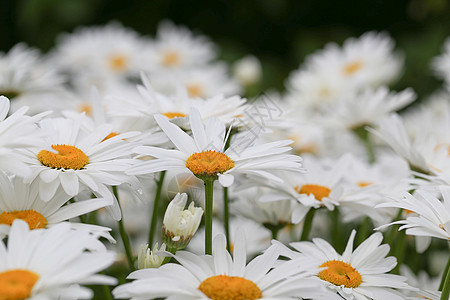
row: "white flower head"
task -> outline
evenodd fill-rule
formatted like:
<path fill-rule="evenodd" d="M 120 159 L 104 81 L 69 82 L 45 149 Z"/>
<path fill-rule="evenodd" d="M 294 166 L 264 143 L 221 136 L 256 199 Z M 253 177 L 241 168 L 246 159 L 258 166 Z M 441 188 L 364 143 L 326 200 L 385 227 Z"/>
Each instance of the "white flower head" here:
<path fill-rule="evenodd" d="M 164 259 L 164 257 L 158 255 L 157 251 L 165 251 L 166 249 L 166 244 L 165 246 L 164 242 L 158 250 L 158 243 L 156 243 L 153 248 L 153 250 L 148 249 L 148 244 L 144 245 L 143 245 L 139 248 L 138 257 L 138 269 L 153 268 L 157 268 L 161 266 Z"/>
<path fill-rule="evenodd" d="M 61 299 L 69 295 L 75 299 L 90 299 L 94 295 L 90 289 L 80 286 L 80 284 L 117 284 L 117 279 L 102 275 L 96 273 L 105 269 L 114 262 L 115 254 L 106 250 L 103 244 L 94 237 L 86 232 L 72 230 L 69 224 L 59 224 L 49 229 L 29 230 L 27 223 L 21 220 L 16 220 L 12 225 L 7 246 L 0 240 L 0 293 L 1 299 L 15 300 L 24 299 Z"/>
<path fill-rule="evenodd" d="M 262 75 L 262 70 L 261 63 L 257 57 L 250 55 L 242 58 L 234 63 L 233 68 L 233 74 L 236 79 L 244 86 L 250 85 L 255 83 L 259 81 Z"/>
<path fill-rule="evenodd" d="M 186 247 L 186 246 L 194 235 L 198 228 L 203 214 L 203 209 L 200 207 L 195 207 L 192 201 L 186 210 L 185 207 L 187 200 L 187 193 L 180 194 L 178 193 L 168 206 L 163 221 L 163 239 L 169 248 L 181 249 Z"/>

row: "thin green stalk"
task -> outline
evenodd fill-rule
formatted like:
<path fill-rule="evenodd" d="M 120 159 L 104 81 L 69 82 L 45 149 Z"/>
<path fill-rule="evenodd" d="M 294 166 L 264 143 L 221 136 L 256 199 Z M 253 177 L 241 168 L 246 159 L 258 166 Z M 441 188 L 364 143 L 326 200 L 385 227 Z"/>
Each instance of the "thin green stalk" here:
<path fill-rule="evenodd" d="M 163 265 L 170 262 L 171 261 L 173 257 L 171 256 L 166 256 L 163 260 L 162 264 L 160 265 Z M 175 254 L 177 250 L 176 248 L 168 248 L 167 251 L 173 254 Z"/>
<path fill-rule="evenodd" d="M 104 296 L 104 299 L 109 300 L 113 300 L 113 299 L 110 288 L 106 285 L 102 285 L 103 292 Z"/>
<path fill-rule="evenodd" d="M 229 221 L 229 206 L 228 189 L 227 187 L 223 187 L 223 194 L 224 214 L 224 229 L 225 233 L 227 250 L 230 252 L 231 250 L 230 244 Z"/>
<path fill-rule="evenodd" d="M 365 217 L 359 228 L 358 233 L 357 240 L 357 244 L 361 244 L 370 234 L 371 224 L 370 218 L 369 217 Z"/>
<path fill-rule="evenodd" d="M 390 230 L 386 237 L 386 243 L 390 245 L 391 246 L 391 250 L 390 254 L 392 254 L 392 244 L 396 235 L 397 235 L 399 231 L 398 232 L 399 225 L 392 225 Z M 399 210 L 396 217 L 395 217 L 394 221 L 397 221 L 401 219 L 402 214 L 403 210 L 401 209 L 399 209 Z"/>
<path fill-rule="evenodd" d="M 315 208 L 311 208 L 306 215 L 305 218 L 303 226 L 303 228 L 300 240 L 303 241 L 309 240 L 308 239 L 308 237 L 312 227 L 312 223 L 316 209 Z"/>
<path fill-rule="evenodd" d="M 441 300 L 448 300 L 450 295 L 450 266 L 449 268 L 450 262 L 450 256 L 447 265 L 447 269 L 444 273 L 441 281 L 442 289 Z"/>
<path fill-rule="evenodd" d="M 129 266 L 129 268 L 133 271 L 135 270 L 134 263 L 133 254 L 132 256 L 131 246 L 128 234 L 126 232 L 123 220 L 123 213 L 122 215 L 122 219 L 118 221 L 119 228 L 119 232 L 124 246 L 127 259 Z M 119 206 L 121 210 L 122 211 L 118 195 L 117 187 L 113 185 L 113 192 L 117 199 Z"/>
<path fill-rule="evenodd" d="M 333 211 L 330 211 L 331 217 L 331 236 L 332 234 L 331 240 L 333 245 L 335 249 L 340 249 L 339 246 L 340 242 L 342 239 L 340 235 L 340 226 L 339 222 L 340 218 L 340 215 L 338 207 L 335 207 Z"/>
<path fill-rule="evenodd" d="M 154 199 L 153 206 L 152 216 L 149 229 L 148 242 L 149 247 L 152 247 L 153 245 L 154 238 L 157 225 L 159 207 L 161 195 L 162 188 L 166 172 L 167 171 L 164 171 L 160 172 L 160 177 L 158 181 L 157 182 L 157 187 L 155 197 Z"/>
<path fill-rule="evenodd" d="M 212 254 L 212 230 L 213 208 L 213 192 L 214 180 L 210 179 L 206 179 L 205 181 L 204 179 L 205 187 L 205 254 L 213 255 Z"/>
<path fill-rule="evenodd" d="M 358 127 L 353 129 L 353 131 L 360 139 L 363 142 L 367 152 L 369 160 L 370 163 L 374 163 L 376 159 L 373 145 L 370 137 L 370 133 L 366 130 L 366 125 L 362 125 Z"/>
<path fill-rule="evenodd" d="M 449 258 L 443 273 L 439 288 L 439 291 L 442 291 L 446 282 L 448 283 L 450 280 L 449 274 L 450 270 L 450 255 Z"/>
<path fill-rule="evenodd" d="M 393 270 L 392 269 L 392 273 L 397 274 L 399 274 L 399 269 L 401 264 L 402 265 L 404 260 L 406 249 L 407 244 L 406 235 L 404 231 L 400 231 L 402 232 L 399 232 L 394 245 L 394 254 L 397 259 L 397 264 Z"/>

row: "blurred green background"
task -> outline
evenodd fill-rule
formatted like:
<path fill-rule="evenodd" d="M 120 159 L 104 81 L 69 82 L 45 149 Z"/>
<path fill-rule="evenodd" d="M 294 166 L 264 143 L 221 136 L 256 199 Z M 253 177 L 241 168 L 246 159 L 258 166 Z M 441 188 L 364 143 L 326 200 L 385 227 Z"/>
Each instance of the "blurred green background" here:
<path fill-rule="evenodd" d="M 209 36 L 221 49 L 220 58 L 231 62 L 247 54 L 253 54 L 262 60 L 264 71 L 262 89 L 275 88 L 282 91 L 287 75 L 299 66 L 306 56 L 332 40 L 339 43 L 351 36 L 358 36 L 367 31 L 373 30 L 389 32 L 396 40 L 398 49 L 404 53 L 406 58 L 405 74 L 393 88 L 400 89 L 411 86 L 422 96 L 428 95 L 442 84 L 433 77 L 429 65 L 431 58 L 440 53 L 445 38 L 450 35 L 450 2 L 443 0 L 384 0 L 358 1 L 344 0 L 340 1 L 320 0 L 249 0 L 245 1 L 233 0 L 206 1 L 98 0 L 1 0 L 0 19 L 0 51 L 7 51 L 15 44 L 22 41 L 46 51 L 54 45 L 56 37 L 63 32 L 71 32 L 76 26 L 104 24 L 114 19 L 144 35 L 153 36 L 160 20 L 169 19 L 178 24 L 183 24 L 195 31 Z"/>

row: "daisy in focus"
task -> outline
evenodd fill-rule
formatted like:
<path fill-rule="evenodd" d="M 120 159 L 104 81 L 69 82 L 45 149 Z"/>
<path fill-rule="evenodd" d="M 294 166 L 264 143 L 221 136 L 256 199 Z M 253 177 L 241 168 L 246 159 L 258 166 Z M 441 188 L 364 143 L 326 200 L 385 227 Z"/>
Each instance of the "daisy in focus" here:
<path fill-rule="evenodd" d="M 295 251 L 291 250 L 284 246 L 285 251 L 281 255 L 300 261 L 299 266 L 301 266 L 301 262 L 310 262 L 317 268 L 326 268 L 317 272 L 313 276 L 319 278 L 324 286 L 331 290 L 336 292 L 345 299 L 349 300 L 358 299 L 382 299 L 399 300 L 405 298 L 394 289 L 414 289 L 405 282 L 406 278 L 398 275 L 386 274 L 396 266 L 397 262 L 395 257 L 386 257 L 390 248 L 387 244 L 380 245 L 382 241 L 383 237 L 381 233 L 374 233 L 361 244 L 353 251 L 353 245 L 356 232 L 357 231 L 353 230 L 348 241 L 346 248 L 342 255 L 338 254 L 332 246 L 324 240 L 319 238 L 314 238 L 312 242 L 297 242 L 289 244 Z M 278 242 L 275 242 L 276 245 L 282 245 Z"/>
<path fill-rule="evenodd" d="M 183 171 L 187 169 L 200 178 L 216 178 L 224 186 L 233 185 L 235 174 L 250 174 L 281 182 L 280 178 L 272 174 L 268 170 L 283 170 L 297 172 L 304 171 L 301 167 L 301 157 L 286 153 L 292 149 L 287 146 L 293 142 L 289 140 L 285 140 L 258 145 L 254 144 L 256 138 L 254 132 L 248 132 L 239 139 L 232 139 L 229 148 L 224 151 L 227 135 L 225 124 L 214 118 L 209 118 L 204 125 L 198 110 L 192 109 L 190 115 L 190 121 L 193 137 L 190 136 L 177 126 L 161 115 L 155 115 L 155 119 L 161 128 L 167 135 L 177 149 L 170 150 L 153 147 L 136 147 L 135 152 L 141 155 L 153 156 L 157 159 L 143 162 L 129 169 L 126 174 L 140 175 L 167 170 L 176 170 Z"/>
<path fill-rule="evenodd" d="M 116 186 L 126 183 L 137 188 L 141 185 L 136 177 L 124 174 L 125 169 L 129 168 L 135 161 L 130 156 L 136 144 L 123 140 L 135 135 L 135 133 L 125 133 L 111 136 L 112 130 L 112 125 L 105 125 L 98 127 L 92 132 L 87 133 L 82 130 L 80 120 L 55 118 L 42 120 L 39 124 L 47 135 L 41 144 L 41 148 L 37 147 L 23 151 L 24 160 L 32 169 L 32 175 L 27 178 L 27 182 L 32 182 L 36 177 L 39 181 L 39 195 L 45 201 L 49 201 L 60 185 L 69 196 L 75 196 L 84 189 L 88 189 L 97 196 L 110 200 L 112 205 L 107 207 L 111 214 L 116 220 L 120 220 L 121 214 L 116 198 L 111 190 L 111 186 Z"/>
<path fill-rule="evenodd" d="M 403 224 L 399 229 L 400 230 L 406 229 L 406 234 L 427 237 L 433 237 L 443 239 L 450 240 L 450 186 L 440 186 L 439 190 L 442 195 L 442 201 L 437 198 L 432 193 L 422 190 L 415 191 L 414 194 L 405 193 L 402 197 L 394 198 L 389 201 L 378 205 L 377 207 L 395 207 L 404 209 L 414 213 L 413 215 L 408 217 L 404 220 L 397 221 L 383 226 L 381 227 L 389 226 L 395 224 Z"/>
<path fill-rule="evenodd" d="M 75 299 L 91 299 L 93 295 L 91 290 L 80 285 L 104 284 L 113 285 L 118 281 L 108 276 L 96 274 L 110 266 L 114 262 L 115 254 L 110 252 L 94 237 L 82 231 L 72 231 L 69 224 L 59 224 L 47 230 L 29 230 L 27 223 L 21 220 L 17 220 L 12 225 L 7 245 L 0 241 L 0 299 L 11 300 L 33 300 L 44 299 L 55 300 L 64 298 L 69 295 Z"/>
<path fill-rule="evenodd" d="M 270 248 L 247 264 L 246 263 L 245 239 L 243 234 L 238 234 L 233 253 L 233 258 L 226 250 L 225 239 L 223 235 L 216 236 L 214 243 L 214 251 L 212 256 L 208 255 L 199 256 L 186 251 L 178 251 L 173 257 L 181 264 L 166 264 L 157 269 L 144 269 L 132 273 L 127 277 L 135 281 L 117 287 L 113 292 L 114 296 L 119 299 L 127 298 L 138 299 L 145 299 L 163 297 L 174 299 L 206 299 L 223 300 L 286 299 L 299 298 L 336 300 L 340 298 L 321 288 L 318 281 L 312 278 L 304 279 L 308 272 L 303 268 L 293 267 L 289 262 L 273 267 L 279 255 L 275 246 Z"/>
<path fill-rule="evenodd" d="M 48 201 L 43 201 L 39 195 L 39 184 L 37 179 L 29 184 L 24 183 L 22 178 L 18 177 L 11 178 L 1 171 L 0 172 L 0 238 L 8 235 L 11 225 L 17 218 L 27 222 L 30 229 L 49 228 L 57 224 L 112 204 L 110 200 L 98 198 L 94 199 L 78 201 L 75 203 L 66 204 L 72 196 L 65 194 L 61 188 L 57 189 L 54 196 Z M 113 242 L 115 241 L 110 234 L 111 229 L 109 228 L 95 225 L 70 222 L 70 228 L 75 229 L 87 230 L 95 235 L 101 236 Z"/>

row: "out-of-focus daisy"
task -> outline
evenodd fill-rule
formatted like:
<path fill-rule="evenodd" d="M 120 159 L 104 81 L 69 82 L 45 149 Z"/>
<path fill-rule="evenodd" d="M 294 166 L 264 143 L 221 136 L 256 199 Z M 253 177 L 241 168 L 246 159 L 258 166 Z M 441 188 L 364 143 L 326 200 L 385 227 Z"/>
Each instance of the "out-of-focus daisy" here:
<path fill-rule="evenodd" d="M 261 79 L 262 73 L 262 68 L 261 63 L 258 58 L 252 55 L 248 55 L 240 59 L 233 64 L 233 76 L 239 81 L 242 86 L 247 86 L 252 85 L 256 83 Z"/>
<path fill-rule="evenodd" d="M 105 26 L 101 26 L 85 27 L 77 29 L 74 33 L 61 36 L 55 49 L 52 54 L 54 62 L 64 70 L 77 75 L 80 73 L 88 74 L 91 76 L 105 79 L 112 78 L 123 78 L 126 76 L 134 76 L 138 75 L 142 64 L 141 57 L 144 47 L 144 43 L 140 38 L 137 33 L 130 29 L 124 28 L 118 23 L 111 23 Z"/>
<path fill-rule="evenodd" d="M 273 267 L 278 257 L 277 247 L 271 247 L 246 265 L 245 237 L 239 233 L 233 252 L 233 258 L 226 250 L 225 239 L 223 235 L 217 236 L 214 241 L 214 251 L 212 256 L 208 255 L 200 256 L 184 251 L 178 251 L 174 257 L 180 264 L 169 263 L 157 269 L 149 269 L 141 270 L 131 273 L 128 278 L 136 280 L 120 286 L 113 291 L 114 296 L 119 299 L 126 298 L 140 299 L 164 297 L 191 299 L 240 300 L 247 299 L 289 299 L 295 297 L 314 299 L 339 299 L 332 294 L 321 289 L 316 280 L 310 279 L 303 279 L 308 271 L 303 268 L 290 268 L 289 262 Z"/>
<path fill-rule="evenodd" d="M 30 105 L 33 103 L 42 101 L 43 98 L 61 94 L 63 91 L 63 83 L 65 79 L 61 74 L 57 74 L 56 69 L 47 64 L 37 49 L 29 48 L 23 44 L 18 44 L 7 53 L 0 53 L 0 95 L 4 95 L 12 100 L 14 99 L 12 106 L 14 111 L 25 105 Z"/>
<path fill-rule="evenodd" d="M 400 274 L 406 277 L 408 284 L 422 290 L 416 291 L 410 291 L 404 290 L 405 294 L 409 296 L 407 299 L 419 299 L 440 300 L 440 293 L 438 290 L 440 281 L 440 277 L 436 277 L 432 278 L 423 270 L 419 271 L 417 275 L 413 273 L 411 269 L 405 265 L 400 265 Z"/>
<path fill-rule="evenodd" d="M 376 87 L 384 84 L 388 84 L 398 77 L 404 61 L 399 54 L 394 52 L 394 42 L 386 33 L 368 32 L 357 38 L 350 38 L 346 40 L 341 48 L 335 44 L 331 43 L 327 45 L 324 49 L 309 57 L 306 62 L 313 68 L 339 71 L 341 76 L 356 83 L 360 87 Z"/>
<path fill-rule="evenodd" d="M 0 184 L 2 188 L 0 190 L 0 237 L 7 235 L 14 220 L 19 219 L 26 221 L 30 229 L 49 228 L 57 224 L 112 204 L 109 200 L 97 198 L 89 200 L 77 201 L 76 203 L 66 204 L 71 197 L 64 193 L 61 188 L 57 190 L 55 194 L 50 201 L 43 201 L 39 196 L 39 184 L 36 180 L 29 184 L 25 184 L 22 178 L 16 177 L 10 179 L 7 175 L 0 171 Z M 114 240 L 109 233 L 110 229 L 105 227 L 95 226 L 87 224 L 71 223 L 71 228 L 78 229 L 87 230 L 96 235 L 102 236 L 114 242 Z"/>
<path fill-rule="evenodd" d="M 265 194 L 261 199 L 261 201 L 267 202 L 291 199 L 296 201 L 301 204 L 295 208 L 292 214 L 292 223 L 297 224 L 302 220 L 310 209 L 316 209 L 324 206 L 333 211 L 335 206 L 339 206 L 344 190 L 342 186 L 343 177 L 347 168 L 349 167 L 349 160 L 347 156 L 343 156 L 330 167 L 329 162 L 308 157 L 305 161 L 305 166 L 308 172 L 304 174 L 284 174 L 282 182 L 269 182 L 265 184 L 272 188 L 273 192 Z"/>
<path fill-rule="evenodd" d="M 309 262 L 318 268 L 326 268 L 315 273 L 314 276 L 319 278 L 323 285 L 336 292 L 345 299 L 391 299 L 395 300 L 404 299 L 402 295 L 394 289 L 413 289 L 405 282 L 406 278 L 398 275 L 386 274 L 394 268 L 397 262 L 395 257 L 386 257 L 389 251 L 390 246 L 386 244 L 380 245 L 384 236 L 380 233 L 374 233 L 361 244 L 353 251 L 353 245 L 356 232 L 357 231 L 353 230 L 348 241 L 346 248 L 342 255 L 338 254 L 332 246 L 324 240 L 319 238 L 314 238 L 312 242 L 296 242 L 289 245 L 295 249 L 295 251 L 291 250 L 285 247 L 281 255 L 286 256 L 292 259 L 298 259 L 300 267 L 302 262 Z"/>
<path fill-rule="evenodd" d="M 404 209 L 415 213 L 414 215 L 406 218 L 406 220 L 401 220 L 383 226 L 387 226 L 395 224 L 403 224 L 398 230 L 406 229 L 406 234 L 411 235 L 430 237 L 434 237 L 442 239 L 450 240 L 450 186 L 440 186 L 439 189 L 442 195 L 443 200 L 441 201 L 432 194 L 423 190 L 418 190 L 414 192 L 414 194 L 405 193 L 402 197 L 397 197 L 378 205 L 378 207 L 395 207 Z"/>
<path fill-rule="evenodd" d="M 0 294 L 2 299 L 15 300 L 28 299 L 32 300 L 45 299 L 61 299 L 69 295 L 77 299 L 91 299 L 93 295 L 91 290 L 79 285 L 90 284 L 115 284 L 117 280 L 108 276 L 96 274 L 109 266 L 114 262 L 115 254 L 107 251 L 98 240 L 85 232 L 72 230 L 68 224 L 59 224 L 47 230 L 29 230 L 27 223 L 18 219 L 12 224 L 7 246 L 0 240 Z"/>
<path fill-rule="evenodd" d="M 165 94 L 170 95 L 174 95 L 179 87 L 183 88 L 187 91 L 187 95 L 192 99 L 197 98 L 206 98 L 221 94 L 228 96 L 234 95 L 241 92 L 241 88 L 237 81 L 231 78 L 225 65 L 216 63 L 216 64 L 198 68 L 168 73 L 156 74 L 150 77 L 156 90 Z"/>
<path fill-rule="evenodd" d="M 434 70 L 438 76 L 445 80 L 448 83 L 450 83 L 450 39 L 446 39 L 446 40 L 443 47 L 442 53 L 438 56 L 434 58 L 431 65 Z"/>
<path fill-rule="evenodd" d="M 344 129 L 351 130 L 373 124 L 389 114 L 398 110 L 411 103 L 415 98 L 415 94 L 410 88 L 398 93 L 390 92 L 388 88 L 383 86 L 376 89 L 365 89 L 360 93 L 356 93 L 352 96 L 342 100 L 329 107 L 329 111 L 325 112 L 326 123 L 331 127 L 338 126 Z"/>
<path fill-rule="evenodd" d="M 111 200 L 112 206 L 107 207 L 115 219 L 120 219 L 120 210 L 116 199 L 111 190 L 111 186 L 116 186 L 126 183 L 138 188 L 139 182 L 136 177 L 124 174 L 124 170 L 130 167 L 135 161 L 130 158 L 134 144 L 124 140 L 134 135 L 134 133 L 127 133 L 111 136 L 112 128 L 109 124 L 98 127 L 92 133 L 84 133 L 81 129 L 79 120 L 59 118 L 41 120 L 39 125 L 47 134 L 40 147 L 22 151 L 24 160 L 32 169 L 32 175 L 26 179 L 29 183 L 37 177 L 39 181 L 39 194 L 44 201 L 50 200 L 60 185 L 69 196 L 76 196 L 82 189 L 87 188 L 97 196 Z"/>
<path fill-rule="evenodd" d="M 3 96 L 0 96 L 0 169 L 22 176 L 27 176 L 31 174 L 31 170 L 28 165 L 24 163 L 23 158 L 17 153 L 17 149 L 22 148 L 26 148 L 38 145 L 40 143 L 42 136 L 35 123 L 39 121 L 45 114 L 42 114 L 32 117 L 25 115 L 28 109 L 27 107 L 23 107 L 19 110 L 9 116 L 7 116 L 10 110 L 10 103 L 9 99 Z"/>
<path fill-rule="evenodd" d="M 207 176 L 215 176 L 223 186 L 229 186 L 233 184 L 235 174 L 249 174 L 263 177 L 280 182 L 280 178 L 270 173 L 270 170 L 285 170 L 297 172 L 304 171 L 301 167 L 301 157 L 286 153 L 291 149 L 288 145 L 293 141 L 285 140 L 258 145 L 254 145 L 255 137 L 255 132 L 249 132 L 239 140 L 232 139 L 229 148 L 224 151 L 227 135 L 225 124 L 212 117 L 204 124 L 198 111 L 192 108 L 190 115 L 190 125 L 192 129 L 193 137 L 191 137 L 177 126 L 173 124 L 166 118 L 160 115 L 155 115 L 155 119 L 177 149 L 170 150 L 153 147 L 138 147 L 134 150 L 141 155 L 154 156 L 156 159 L 140 163 L 126 171 L 130 174 L 146 174 L 166 170 L 189 170 L 198 177 Z"/>
<path fill-rule="evenodd" d="M 205 36 L 195 35 L 187 28 L 182 26 L 176 26 L 172 23 L 168 21 L 163 21 L 158 27 L 157 35 L 155 40 L 150 42 L 146 47 L 144 65 L 152 72 L 159 72 L 170 71 L 178 69 L 184 69 L 204 65 L 216 57 L 215 47 Z"/>

